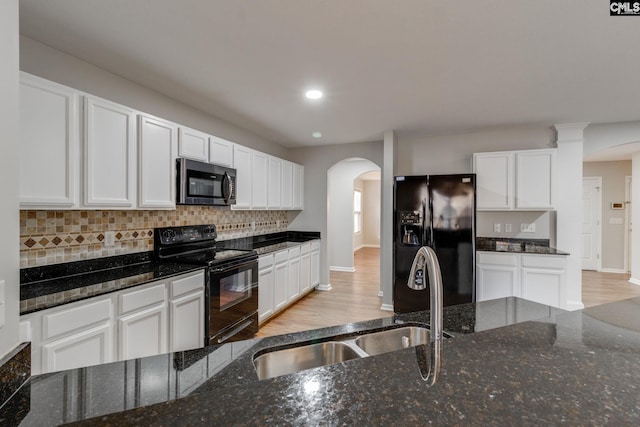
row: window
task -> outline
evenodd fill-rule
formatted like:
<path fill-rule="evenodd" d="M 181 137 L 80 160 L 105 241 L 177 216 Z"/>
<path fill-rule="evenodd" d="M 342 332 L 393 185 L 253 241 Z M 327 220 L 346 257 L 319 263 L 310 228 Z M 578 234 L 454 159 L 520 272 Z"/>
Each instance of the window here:
<path fill-rule="evenodd" d="M 354 234 L 361 232 L 361 191 L 357 190 L 354 190 Z"/>

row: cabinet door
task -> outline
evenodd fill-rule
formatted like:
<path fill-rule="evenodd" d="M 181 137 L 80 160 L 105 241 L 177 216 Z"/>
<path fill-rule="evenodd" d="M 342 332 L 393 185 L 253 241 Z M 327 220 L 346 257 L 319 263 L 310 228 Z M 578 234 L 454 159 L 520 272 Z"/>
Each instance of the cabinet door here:
<path fill-rule="evenodd" d="M 236 187 L 237 191 L 236 204 L 231 207 L 234 209 L 251 209 L 253 173 L 252 166 L 252 150 L 234 143 L 233 152 L 234 167 L 237 171 L 236 182 Z"/>
<path fill-rule="evenodd" d="M 170 302 L 170 351 L 175 352 L 199 348 L 203 347 L 205 341 L 204 326 L 205 319 L 204 314 L 204 291 L 200 291 L 183 296 Z"/>
<path fill-rule="evenodd" d="M 281 197 L 281 189 L 282 167 L 282 160 L 273 156 L 269 156 L 268 163 L 268 194 L 267 201 L 269 209 L 280 209 L 282 204 Z"/>
<path fill-rule="evenodd" d="M 291 283 L 290 269 L 289 268 L 290 265 L 285 254 L 284 260 L 275 264 L 274 269 L 274 311 L 276 312 L 286 307 L 289 300 L 289 296 L 288 291 L 290 291 Z"/>
<path fill-rule="evenodd" d="M 301 269 L 300 264 L 301 257 L 300 256 L 300 247 L 296 247 L 289 250 L 288 269 L 288 300 L 292 301 L 298 298 L 300 294 L 301 285 L 300 274 Z"/>
<path fill-rule="evenodd" d="M 79 194 L 79 159 L 78 95 L 75 90 L 22 73 L 20 84 L 20 162 L 19 191 L 21 207 L 28 208 L 40 207 L 63 208 L 77 207 Z"/>
<path fill-rule="evenodd" d="M 139 207 L 152 208 L 175 208 L 175 191 L 176 182 L 175 178 L 176 168 L 176 126 L 168 122 L 142 115 L 139 118 Z"/>
<path fill-rule="evenodd" d="M 259 321 L 262 322 L 274 314 L 274 274 L 273 263 L 267 267 L 261 268 L 258 273 L 259 292 L 259 296 L 258 300 L 259 304 Z"/>
<path fill-rule="evenodd" d="M 136 173 L 135 175 L 136 153 L 135 111 L 102 99 L 87 96 L 85 100 L 84 178 L 85 190 L 84 205 L 92 207 L 133 207 L 135 202 Z"/>
<path fill-rule="evenodd" d="M 46 344 L 42 345 L 43 373 L 77 368 L 80 367 L 112 362 L 112 328 L 111 324 L 104 324 L 97 327 L 72 334 Z"/>
<path fill-rule="evenodd" d="M 253 174 L 252 178 L 251 207 L 254 209 L 267 209 L 268 189 L 268 158 L 269 156 L 261 152 L 253 151 L 252 154 L 252 168 Z"/>
<path fill-rule="evenodd" d="M 199 161 L 207 162 L 209 157 L 209 135 L 199 131 L 181 126 L 179 129 L 179 135 L 178 156 Z"/>
<path fill-rule="evenodd" d="M 536 150 L 518 151 L 515 155 L 516 168 L 515 201 L 515 209 L 553 209 L 554 205 L 553 196 L 554 190 L 556 150 L 550 149 L 548 150 Z"/>
<path fill-rule="evenodd" d="M 152 307 L 126 316 L 119 317 L 118 324 L 119 359 L 122 360 L 149 356 L 167 352 L 167 346 L 166 341 L 167 331 L 166 327 L 167 321 L 167 305 L 164 303 Z"/>
<path fill-rule="evenodd" d="M 282 161 L 281 189 L 281 205 L 282 209 L 293 209 L 293 163 L 286 161 Z"/>
<path fill-rule="evenodd" d="M 476 186 L 477 210 L 508 210 L 513 208 L 513 182 L 514 178 L 513 165 L 513 152 L 496 152 L 494 153 L 477 153 L 473 155 L 474 167 L 474 171 L 477 175 L 476 182 Z"/>
<path fill-rule="evenodd" d="M 293 195 L 293 209 L 299 210 L 303 210 L 304 196 L 304 171 L 302 166 L 297 164 L 293 164 L 293 183 L 292 187 Z"/>
<path fill-rule="evenodd" d="M 539 269 L 527 267 L 522 267 L 522 298 L 548 305 L 555 307 L 562 308 L 561 303 L 562 299 L 561 294 L 565 280 L 565 274 L 564 270 L 555 270 Z"/>
<path fill-rule="evenodd" d="M 311 272 L 311 287 L 319 286 L 320 282 L 320 257 L 319 242 L 312 242 L 311 259 L 311 268 L 310 266 Z M 317 245 L 317 247 L 313 246 Z"/>
<path fill-rule="evenodd" d="M 300 258 L 300 292 L 304 293 L 311 289 L 311 254 L 308 252 L 302 254 Z"/>
<path fill-rule="evenodd" d="M 516 296 L 518 279 L 518 268 L 514 267 L 477 264 L 477 301 L 482 301 L 496 299 L 505 297 Z"/>
<path fill-rule="evenodd" d="M 233 143 L 229 141 L 214 136 L 210 136 L 209 151 L 209 163 L 215 164 L 228 167 L 233 167 Z"/>

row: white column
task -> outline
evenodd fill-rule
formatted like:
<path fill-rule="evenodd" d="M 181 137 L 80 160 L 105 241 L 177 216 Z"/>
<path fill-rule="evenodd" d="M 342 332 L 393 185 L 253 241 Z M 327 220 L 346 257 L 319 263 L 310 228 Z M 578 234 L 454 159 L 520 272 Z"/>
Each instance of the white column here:
<path fill-rule="evenodd" d="M 393 181 L 395 170 L 395 156 L 396 152 L 397 138 L 393 130 L 384 132 L 383 151 L 383 163 L 381 173 L 381 215 L 380 254 L 381 258 L 380 267 L 380 292 L 383 298 L 383 303 L 380 309 L 392 311 L 393 309 L 392 291 L 393 281 Z"/>
<path fill-rule="evenodd" d="M 566 300 L 561 301 L 562 308 L 573 310 L 585 308 L 582 302 L 582 281 L 581 272 L 582 250 L 582 226 L 583 222 L 582 203 L 582 178 L 584 130 L 589 123 L 578 123 L 576 124 L 561 124 L 555 125 L 557 132 L 557 173 L 555 200 L 557 225 L 557 248 L 570 253 L 567 258 L 566 271 L 567 283 Z"/>
<path fill-rule="evenodd" d="M 637 204 L 640 199 L 640 151 L 632 154 L 632 181 L 631 185 L 632 189 L 631 193 L 632 207 L 631 216 L 631 224 L 640 224 L 640 208 L 633 206 L 634 201 Z M 640 248 L 640 227 L 632 227 L 631 236 L 631 261 L 630 259 L 631 275 L 630 282 L 637 285 L 640 285 Z"/>

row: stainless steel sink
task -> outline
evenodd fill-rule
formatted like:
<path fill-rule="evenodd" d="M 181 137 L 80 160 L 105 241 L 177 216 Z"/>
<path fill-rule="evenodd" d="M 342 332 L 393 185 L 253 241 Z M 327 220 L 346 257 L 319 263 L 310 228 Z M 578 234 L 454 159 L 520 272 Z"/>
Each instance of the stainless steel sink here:
<path fill-rule="evenodd" d="M 323 343 L 307 345 L 282 350 L 278 350 L 265 353 L 254 358 L 254 365 L 257 373 L 260 380 L 301 371 L 322 366 L 338 363 L 364 356 L 351 346 L 343 342 L 329 341 Z"/>
<path fill-rule="evenodd" d="M 361 336 L 355 339 L 355 344 L 369 355 L 376 355 L 429 343 L 429 329 L 422 327 L 408 326 L 369 334 Z"/>

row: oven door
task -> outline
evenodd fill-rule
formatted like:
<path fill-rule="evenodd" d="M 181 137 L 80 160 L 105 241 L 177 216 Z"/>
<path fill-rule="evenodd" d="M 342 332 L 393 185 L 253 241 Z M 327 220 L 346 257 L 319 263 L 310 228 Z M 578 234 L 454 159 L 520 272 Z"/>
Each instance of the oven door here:
<path fill-rule="evenodd" d="M 216 337 L 214 344 L 233 340 L 234 335 L 241 334 L 241 339 L 250 338 L 257 332 L 258 290 L 258 266 L 257 259 L 252 259 L 241 263 L 224 267 L 210 269 L 209 325 L 209 334 L 210 340 Z"/>

